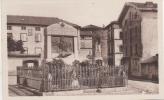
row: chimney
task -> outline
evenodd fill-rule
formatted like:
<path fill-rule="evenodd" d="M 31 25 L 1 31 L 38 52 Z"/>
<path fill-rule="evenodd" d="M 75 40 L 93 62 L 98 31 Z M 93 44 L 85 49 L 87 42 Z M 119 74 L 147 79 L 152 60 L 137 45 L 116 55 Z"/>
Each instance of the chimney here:
<path fill-rule="evenodd" d="M 147 7 L 153 7 L 154 5 L 154 3 L 152 2 L 146 2 L 145 5 Z"/>

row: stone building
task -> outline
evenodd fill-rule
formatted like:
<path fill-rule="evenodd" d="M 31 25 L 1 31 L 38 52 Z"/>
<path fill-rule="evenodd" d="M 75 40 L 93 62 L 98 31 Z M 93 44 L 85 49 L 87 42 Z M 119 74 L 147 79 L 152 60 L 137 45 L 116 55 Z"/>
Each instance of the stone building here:
<path fill-rule="evenodd" d="M 8 36 L 12 36 L 14 40 L 22 40 L 23 42 L 23 46 L 25 50 L 24 54 L 33 55 L 41 54 L 43 57 L 44 47 L 44 31 L 46 27 L 55 23 L 62 22 L 66 23 L 76 28 L 80 28 L 80 26 L 73 24 L 69 22 L 65 21 L 64 20 L 52 17 L 45 17 L 27 16 L 22 16 L 8 15 L 7 18 L 7 34 Z"/>
<path fill-rule="evenodd" d="M 81 43 L 80 46 L 81 48 L 79 52 L 80 52 L 79 57 L 82 58 L 86 59 L 87 58 L 88 60 L 88 55 L 90 55 L 89 59 L 90 58 L 91 59 L 92 57 L 92 60 L 101 59 L 102 61 L 102 56 L 101 52 L 102 54 L 101 49 L 102 49 L 101 46 L 100 40 L 101 36 L 100 36 L 103 32 L 103 28 L 93 25 L 88 25 L 83 27 L 82 26 L 80 33 L 81 40 L 80 38 Z"/>
<path fill-rule="evenodd" d="M 93 30 L 90 26 L 92 25 L 89 25 L 82 27 L 80 31 L 80 49 L 79 53 L 80 61 L 88 59 L 89 55 L 90 55 L 91 58 L 92 54 L 92 43 L 93 37 L 92 39 L 93 31 Z"/>
<path fill-rule="evenodd" d="M 108 48 L 107 46 L 108 50 L 108 64 L 112 66 L 115 66 L 116 67 L 121 65 L 121 61 L 123 57 L 123 50 L 122 37 L 122 33 L 119 23 L 120 22 L 114 21 L 112 22 L 104 28 L 108 30 L 107 32 L 108 34 L 107 38 L 108 36 Z"/>
<path fill-rule="evenodd" d="M 144 60 L 144 61 L 141 62 L 141 73 L 143 78 L 146 79 L 158 82 L 158 54 L 156 55 Z"/>
<path fill-rule="evenodd" d="M 132 76 L 138 77 L 141 76 L 141 66 L 140 62 L 141 62 L 146 59 L 157 54 L 158 52 L 158 41 L 157 22 L 157 13 L 158 9 L 157 8 L 157 4 L 152 2 L 141 3 L 129 2 L 125 4 L 121 13 L 118 20 L 121 25 L 122 30 L 123 34 L 123 47 L 124 57 L 123 61 L 125 66 L 128 66 L 129 70 L 129 77 Z"/>
<path fill-rule="evenodd" d="M 48 49 L 45 48 L 45 35 L 45 31 L 49 25 L 49 29 L 51 27 L 53 27 L 55 31 L 54 33 L 49 33 L 48 36 L 50 36 L 54 34 L 57 35 L 64 36 L 61 34 L 66 34 L 66 36 L 73 31 L 75 34 L 73 36 L 71 35 L 70 37 L 76 37 L 74 38 L 65 38 L 65 35 L 63 38 L 70 41 L 70 42 L 68 43 L 73 43 L 72 41 L 75 41 L 77 44 L 77 39 L 79 34 L 76 34 L 79 32 L 76 30 L 80 29 L 80 26 L 77 25 L 57 18 L 51 17 L 45 17 L 27 16 L 22 16 L 12 15 L 8 15 L 7 18 L 7 35 L 8 37 L 12 37 L 15 41 L 22 40 L 23 42 L 23 47 L 25 50 L 24 54 L 16 51 L 12 52 L 8 52 L 8 67 L 9 75 L 11 75 L 14 77 L 16 77 L 16 70 L 17 66 L 22 66 L 25 62 L 30 61 L 38 61 L 36 62 L 40 65 L 43 58 L 48 57 L 50 57 L 50 55 L 46 56 L 48 55 L 44 51 Z M 78 55 L 77 50 L 79 50 L 77 46 L 78 45 L 74 43 L 75 46 L 74 47 L 76 48 L 73 48 L 72 44 L 71 45 L 72 48 L 69 50 L 75 52 L 76 56 Z M 62 25 L 59 24 L 62 22 L 64 26 L 63 31 L 61 28 Z M 34 66 L 34 63 L 28 63 L 29 66 Z M 61 32 L 60 33 L 60 34 L 56 32 L 55 28 L 60 27 L 56 30 Z M 54 39 L 56 39 L 56 37 L 51 37 Z M 55 50 L 51 50 L 54 52 L 55 52 Z M 57 39 L 59 39 L 58 36 Z M 51 39 L 47 38 L 49 39 L 48 41 Z M 64 32 L 67 31 L 66 33 Z"/>

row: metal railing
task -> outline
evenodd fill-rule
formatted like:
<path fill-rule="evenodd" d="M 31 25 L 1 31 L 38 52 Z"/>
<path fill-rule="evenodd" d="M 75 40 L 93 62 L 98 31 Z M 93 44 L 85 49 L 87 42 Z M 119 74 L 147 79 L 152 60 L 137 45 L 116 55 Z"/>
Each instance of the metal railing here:
<path fill-rule="evenodd" d="M 17 83 L 22 85 L 25 86 L 37 89 L 40 91 L 48 92 L 49 91 L 64 91 L 80 89 L 97 88 L 107 88 L 112 87 L 125 86 L 126 76 L 122 74 L 124 70 L 123 71 L 121 67 L 113 67 L 105 66 L 91 65 L 93 64 L 84 65 L 68 66 L 70 65 L 60 66 L 56 64 L 45 64 L 42 68 L 38 67 L 34 68 L 36 67 L 29 68 L 19 67 L 17 69 Z"/>

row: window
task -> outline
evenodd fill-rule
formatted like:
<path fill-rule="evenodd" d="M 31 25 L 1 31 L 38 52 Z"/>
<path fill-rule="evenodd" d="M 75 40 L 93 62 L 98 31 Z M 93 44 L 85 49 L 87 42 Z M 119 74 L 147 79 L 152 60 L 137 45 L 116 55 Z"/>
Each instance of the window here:
<path fill-rule="evenodd" d="M 132 19 L 132 14 L 133 13 L 129 12 L 129 19 Z"/>
<path fill-rule="evenodd" d="M 85 48 L 85 42 L 83 41 L 81 41 L 81 48 Z"/>
<path fill-rule="evenodd" d="M 11 33 L 7 33 L 7 37 L 12 38 L 13 38 L 13 34 Z"/>
<path fill-rule="evenodd" d="M 119 51 L 122 52 L 123 52 L 123 45 L 120 45 L 119 47 Z"/>
<path fill-rule="evenodd" d="M 80 39 L 83 40 L 92 40 L 92 36 L 80 36 Z"/>
<path fill-rule="evenodd" d="M 73 37 L 69 36 L 53 36 L 51 39 L 52 44 L 51 42 L 52 46 L 52 53 L 56 53 L 67 52 L 69 53 L 74 52 L 74 41 Z"/>
<path fill-rule="evenodd" d="M 81 41 L 80 46 L 81 49 L 88 49 L 92 48 L 92 36 L 81 36 L 81 40 L 79 41 Z"/>
<path fill-rule="evenodd" d="M 137 57 L 137 43 L 135 46 L 135 54 Z"/>
<path fill-rule="evenodd" d="M 84 39 L 84 36 L 80 36 L 80 39 Z"/>
<path fill-rule="evenodd" d="M 12 30 L 12 26 L 7 26 L 7 30 Z"/>
<path fill-rule="evenodd" d="M 21 30 L 26 30 L 26 26 L 21 26 Z"/>
<path fill-rule="evenodd" d="M 24 48 L 25 51 L 22 53 L 27 54 L 28 54 L 28 49 L 29 48 L 25 47 Z"/>
<path fill-rule="evenodd" d="M 41 33 L 36 33 L 35 36 L 35 41 L 37 42 L 41 42 Z"/>
<path fill-rule="evenodd" d="M 127 25 L 128 21 L 129 20 L 125 20 L 125 27 Z"/>
<path fill-rule="evenodd" d="M 21 33 L 20 36 L 20 40 L 22 40 L 24 42 L 28 41 L 27 40 L 27 33 Z"/>
<path fill-rule="evenodd" d="M 135 19 L 139 18 L 138 17 L 137 11 L 135 14 Z"/>
<path fill-rule="evenodd" d="M 32 36 L 32 29 L 28 29 L 28 36 Z"/>
<path fill-rule="evenodd" d="M 128 56 L 128 49 L 126 45 L 125 48 L 125 55 Z"/>
<path fill-rule="evenodd" d="M 36 32 L 37 31 L 40 31 L 40 27 L 35 27 Z"/>
<path fill-rule="evenodd" d="M 135 33 L 134 31 L 135 35 L 135 38 L 139 38 L 137 37 L 138 35 L 137 36 L 138 32 L 138 28 L 136 27 L 135 27 Z"/>
<path fill-rule="evenodd" d="M 123 32 L 120 32 L 120 36 L 119 34 L 121 40 L 122 38 L 123 40 Z"/>
<path fill-rule="evenodd" d="M 35 47 L 35 54 L 41 54 L 42 50 L 42 48 L 40 47 Z"/>

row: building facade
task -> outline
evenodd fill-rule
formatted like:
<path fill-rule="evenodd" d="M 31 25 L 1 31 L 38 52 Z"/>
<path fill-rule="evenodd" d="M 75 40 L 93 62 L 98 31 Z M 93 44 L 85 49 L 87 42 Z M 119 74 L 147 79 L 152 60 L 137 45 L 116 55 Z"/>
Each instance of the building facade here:
<path fill-rule="evenodd" d="M 92 57 L 92 43 L 93 39 L 92 34 L 93 36 L 93 31 L 86 26 L 85 26 L 81 28 L 80 33 L 80 49 L 79 53 L 80 61 L 85 60 L 89 58 L 90 60 L 89 56 Z"/>
<path fill-rule="evenodd" d="M 23 47 L 25 50 L 24 54 L 29 54 L 27 55 L 34 54 L 32 55 L 37 54 L 35 55 L 39 54 L 43 54 L 42 53 L 44 49 L 43 46 L 44 48 L 44 28 L 46 28 L 38 25 L 34 26 L 32 25 L 28 26 L 30 25 L 22 25 L 24 24 L 20 25 L 19 24 L 15 25 L 14 23 L 8 23 L 7 28 L 7 36 L 12 36 L 14 40 L 19 41 L 17 40 L 22 40 L 23 44 Z"/>
<path fill-rule="evenodd" d="M 158 82 L 158 55 L 156 55 L 151 57 L 147 59 L 145 59 L 145 60 L 141 62 L 141 73 L 144 79 L 146 79 Z"/>
<path fill-rule="evenodd" d="M 82 27 L 80 33 L 80 39 L 81 37 L 80 42 L 81 40 L 80 48 L 80 52 L 79 57 L 84 59 L 93 60 L 90 62 L 94 63 L 94 60 L 99 59 L 101 59 L 102 61 L 101 42 L 100 44 L 101 40 L 100 42 L 101 35 L 103 32 L 103 28 L 93 25 L 89 25 Z"/>
<path fill-rule="evenodd" d="M 157 22 L 157 4 L 150 2 L 142 3 L 138 3 L 130 2 L 125 4 L 123 9 L 119 17 L 118 21 L 120 22 L 123 34 L 123 44 L 124 60 L 123 60 L 125 67 L 126 65 L 129 69 L 129 76 L 134 76 L 138 77 L 141 76 L 141 61 L 157 54 L 158 52 L 158 41 Z"/>
<path fill-rule="evenodd" d="M 114 21 L 110 23 L 106 28 L 108 31 L 108 57 L 109 55 L 108 63 L 109 65 L 117 67 L 118 66 L 122 65 L 121 60 L 122 62 L 123 54 L 123 50 L 122 35 L 122 31 L 118 22 L 116 21 Z"/>
<path fill-rule="evenodd" d="M 26 16 L 22 16 L 8 15 L 7 18 L 7 36 L 13 38 L 13 40 L 17 41 L 20 40 L 23 42 L 23 47 L 25 51 L 23 53 L 15 51 L 12 51 L 8 52 L 8 68 L 9 76 L 12 77 L 16 77 L 16 70 L 18 66 L 22 66 L 26 63 L 29 63 L 25 65 L 29 66 L 27 67 L 35 66 L 35 64 L 40 65 L 43 59 L 51 57 L 51 54 L 47 54 L 45 53 L 47 49 L 44 43 L 47 43 L 46 37 L 48 36 L 48 42 L 53 43 L 57 40 L 62 39 L 58 36 L 62 36 L 62 34 L 69 34 L 71 33 L 75 35 L 68 35 L 68 38 L 64 36 L 63 38 L 65 38 L 62 40 L 69 41 L 70 48 L 65 51 L 75 52 L 75 56 L 79 55 L 77 54 L 78 50 L 79 50 L 77 46 L 78 41 L 77 38 L 79 35 L 77 29 L 79 29 L 81 27 L 77 25 L 63 20 L 61 19 L 50 17 L 42 17 Z M 52 28 L 50 27 L 55 28 L 51 30 L 55 30 L 52 34 L 49 30 L 48 35 L 46 31 L 47 29 L 47 27 L 51 29 Z M 57 49 L 49 49 L 47 50 L 53 51 L 49 53 L 58 52 L 60 51 Z M 58 24 L 62 22 L 64 26 L 63 28 L 59 27 L 63 25 Z M 52 47 L 55 48 L 55 46 L 56 45 L 52 44 Z M 59 28 L 56 30 L 54 29 Z M 15 82 L 12 83 L 15 84 Z M 55 37 L 51 37 L 52 36 L 53 36 Z M 57 43 L 59 42 L 58 40 Z M 53 53 L 52 56 L 54 55 Z"/>

